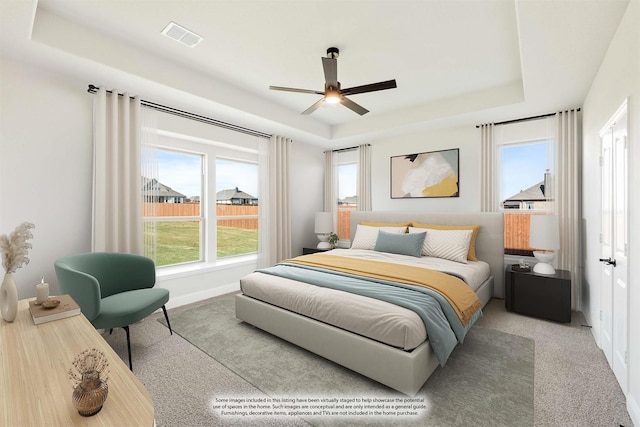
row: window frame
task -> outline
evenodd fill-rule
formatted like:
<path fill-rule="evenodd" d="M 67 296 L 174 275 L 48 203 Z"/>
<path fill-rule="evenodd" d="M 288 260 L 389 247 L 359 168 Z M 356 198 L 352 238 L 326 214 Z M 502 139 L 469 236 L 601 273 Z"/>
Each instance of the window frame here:
<path fill-rule="evenodd" d="M 148 144 L 159 150 L 164 150 L 188 153 L 202 156 L 201 177 L 200 214 L 201 219 L 200 228 L 200 260 L 156 267 L 162 275 L 169 275 L 175 273 L 182 273 L 191 270 L 195 271 L 233 264 L 240 264 L 257 260 L 257 253 L 253 253 L 220 258 L 217 257 L 217 232 L 216 197 L 216 158 L 222 158 L 259 165 L 258 144 L 255 144 L 255 148 L 207 139 L 163 130 L 158 130 L 156 141 Z M 175 217 L 160 217 L 164 220 Z M 176 217 L 181 220 L 186 217 Z"/>
<path fill-rule="evenodd" d="M 546 213 L 555 211 L 552 203 L 556 201 L 553 199 L 544 202 L 546 206 L 538 208 L 527 206 L 533 202 L 522 201 L 526 207 L 504 207 L 504 202 L 509 199 L 502 199 L 502 188 L 504 178 L 502 152 L 503 147 L 525 146 L 544 143 L 548 143 L 547 156 L 547 170 L 553 180 L 555 168 L 556 157 L 554 140 L 550 138 L 535 138 L 527 140 L 496 143 L 497 170 L 495 175 L 497 192 L 499 195 L 497 210 L 500 212 L 517 213 Z M 558 193 L 552 187 L 552 194 Z M 542 179 L 545 178 L 543 173 Z"/>
<path fill-rule="evenodd" d="M 202 153 L 195 151 L 175 147 L 167 140 L 164 145 L 154 144 L 155 150 L 178 153 L 187 155 L 198 156 L 200 161 L 200 203 L 200 215 L 180 216 L 145 216 L 143 210 L 142 223 L 153 223 L 157 224 L 163 222 L 172 222 L 195 221 L 199 222 L 199 255 L 197 260 L 159 266 L 156 268 L 162 268 L 185 265 L 195 263 L 204 262 L 204 247 L 205 243 L 204 234 L 206 227 L 207 220 L 206 216 L 203 212 L 203 198 L 205 202 L 208 197 L 205 193 L 204 188 L 204 174 L 203 170 L 206 156 Z M 159 178 L 157 183 L 162 183 Z M 153 261 L 157 262 L 157 258 Z M 154 254 L 157 256 L 157 252 Z"/>
<path fill-rule="evenodd" d="M 222 220 L 245 219 L 255 219 L 257 222 L 259 217 L 259 211 L 254 215 L 217 215 L 217 199 L 216 201 L 215 217 L 216 225 L 216 260 L 228 260 L 237 257 L 244 257 L 253 255 L 257 256 L 258 249 L 256 246 L 256 251 L 247 253 L 222 257 L 217 257 L 217 233 L 218 221 Z M 259 181 L 259 165 L 257 155 L 255 161 L 251 161 L 244 159 L 231 158 L 227 156 L 218 156 L 215 158 L 216 168 L 216 174 L 214 182 L 217 182 L 217 162 L 218 160 L 255 165 L 256 167 L 256 177 Z M 259 196 L 257 194 L 258 202 L 255 206 L 259 207 Z M 232 202 L 231 206 L 236 206 Z M 252 204 L 248 206 L 254 206 Z"/>
<path fill-rule="evenodd" d="M 555 173 L 557 169 L 558 151 L 555 135 L 555 117 L 549 117 L 545 118 L 516 123 L 504 124 L 496 127 L 494 142 L 496 172 L 494 176 L 494 188 L 498 197 L 496 201 L 496 211 L 502 212 L 505 217 L 505 246 L 504 250 L 506 256 L 533 256 L 532 249 L 509 248 L 507 242 L 509 238 L 507 232 L 508 227 L 515 222 L 521 227 L 524 219 L 515 217 L 518 215 L 534 215 L 555 212 L 557 192 L 554 181 Z M 545 201 L 543 206 L 531 209 L 513 206 L 512 204 L 505 208 L 504 203 L 510 195 L 505 195 L 505 199 L 502 199 L 502 189 L 504 177 L 503 156 L 502 148 L 510 146 L 523 146 L 542 143 L 548 143 L 546 169 L 550 174 L 552 201 Z M 526 230 L 519 229 L 528 236 L 529 228 L 525 225 Z M 524 223 L 528 225 L 528 218 Z M 546 178 L 543 173 L 542 180 Z"/>
<path fill-rule="evenodd" d="M 334 232 L 340 236 L 342 234 L 348 234 L 348 238 L 339 238 L 339 241 L 344 242 L 350 242 L 350 214 L 354 210 L 358 210 L 360 205 L 359 201 L 358 186 L 358 179 L 360 166 L 359 162 L 358 149 L 354 147 L 353 149 L 345 150 L 334 153 L 335 159 L 334 165 L 336 181 L 336 197 L 335 204 L 337 218 L 336 219 L 336 229 Z M 357 200 L 355 206 L 347 208 L 340 204 L 340 166 L 355 165 L 356 165 L 355 178 L 355 196 Z M 341 229 L 346 229 L 349 233 L 342 233 Z M 349 215 L 342 214 L 341 216 L 341 212 L 345 212 Z M 346 224 L 345 224 L 341 221 L 346 221 Z"/>

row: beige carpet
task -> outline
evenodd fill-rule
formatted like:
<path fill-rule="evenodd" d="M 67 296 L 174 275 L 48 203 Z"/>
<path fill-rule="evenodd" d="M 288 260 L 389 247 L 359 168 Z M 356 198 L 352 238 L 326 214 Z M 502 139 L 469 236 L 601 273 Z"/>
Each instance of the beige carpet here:
<path fill-rule="evenodd" d="M 596 345 L 590 328 L 585 326 L 586 322 L 582 312 L 572 312 L 572 323 L 563 324 L 507 312 L 504 307 L 504 301 L 493 299 L 484 310 L 484 316 L 477 324 L 481 326 L 535 339 L 535 426 L 573 426 L 578 427 L 633 426 L 626 408 L 625 398 L 606 360 L 603 352 Z"/>
<path fill-rule="evenodd" d="M 425 403 L 426 409 L 414 417 L 368 417 L 306 416 L 302 417 L 312 425 L 376 425 L 383 426 L 391 424 L 414 425 L 466 425 L 531 426 L 533 422 L 533 340 L 485 328 L 478 327 L 471 330 L 462 346 L 456 348 L 444 368 L 438 368 L 416 396 Z M 310 397 L 377 398 L 407 398 L 402 394 L 236 319 L 233 298 L 226 298 L 172 315 L 171 322 L 174 330 L 194 345 L 271 397 L 302 398 Z"/>
<path fill-rule="evenodd" d="M 632 426 L 625 404 L 625 400 L 601 352 L 596 346 L 588 328 L 580 326 L 585 321 L 580 313 L 573 313 L 573 323 L 565 325 L 505 312 L 503 300 L 492 300 L 485 310 L 485 316 L 478 322 L 481 327 L 530 338 L 535 341 L 534 426 Z M 261 396 L 267 395 L 177 334 L 170 336 L 166 328 L 154 320 L 162 318 L 161 313 L 131 327 L 134 372 L 148 389 L 154 401 L 158 427 L 173 426 L 309 426 L 307 422 L 299 418 L 280 420 L 222 419 L 211 410 L 211 396 L 227 394 Z M 113 335 L 104 337 L 126 362 L 126 344 L 124 330 L 115 330 Z M 220 297 L 169 311 L 170 319 L 183 312 L 225 297 Z"/>

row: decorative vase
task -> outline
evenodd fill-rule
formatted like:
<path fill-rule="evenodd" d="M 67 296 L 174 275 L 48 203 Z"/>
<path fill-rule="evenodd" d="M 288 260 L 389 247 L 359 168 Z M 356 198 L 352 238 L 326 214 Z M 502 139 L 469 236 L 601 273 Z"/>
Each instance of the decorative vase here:
<path fill-rule="evenodd" d="M 74 405 L 81 416 L 91 416 L 96 414 L 101 410 L 103 405 L 106 400 L 108 393 L 108 384 L 100 378 L 100 373 L 97 371 L 89 371 L 82 374 L 82 380 L 74 389 L 72 397 Z"/>
<path fill-rule="evenodd" d="M 16 319 L 18 304 L 18 299 L 17 290 L 13 276 L 13 273 L 6 273 L 0 287 L 0 312 L 4 320 L 8 322 L 12 322 Z"/>

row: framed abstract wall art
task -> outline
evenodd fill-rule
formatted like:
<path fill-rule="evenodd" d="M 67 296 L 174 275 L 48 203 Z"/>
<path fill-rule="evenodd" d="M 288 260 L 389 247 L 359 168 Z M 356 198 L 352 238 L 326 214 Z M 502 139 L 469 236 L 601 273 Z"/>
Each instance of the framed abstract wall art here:
<path fill-rule="evenodd" d="M 391 199 L 405 198 L 459 197 L 459 149 L 444 150 L 397 156 L 391 157 Z"/>

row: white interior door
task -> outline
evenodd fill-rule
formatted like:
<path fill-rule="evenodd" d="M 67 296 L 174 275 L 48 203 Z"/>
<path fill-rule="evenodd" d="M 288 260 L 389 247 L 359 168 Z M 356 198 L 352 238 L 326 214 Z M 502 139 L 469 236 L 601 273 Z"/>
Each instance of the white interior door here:
<path fill-rule="evenodd" d="M 612 123 L 602 136 L 602 153 L 603 157 L 602 178 L 602 259 L 602 310 L 603 314 L 602 335 L 603 350 L 623 391 L 627 392 L 628 364 L 628 194 L 628 161 L 626 104 L 613 117 Z"/>
<path fill-rule="evenodd" d="M 602 292 L 601 297 L 601 346 L 609 364 L 612 365 L 613 343 L 613 263 L 605 261 L 613 259 L 613 241 L 612 202 L 612 138 L 612 131 L 610 127 L 601 137 L 601 198 L 602 196 L 601 215 L 602 221 L 600 238 L 601 246 L 600 261 L 602 262 L 601 275 Z"/>
<path fill-rule="evenodd" d="M 618 119 L 613 130 L 613 195 L 613 257 L 616 262 L 613 271 L 613 361 L 612 368 L 625 394 L 627 390 L 628 335 L 628 214 L 628 158 L 627 135 L 627 118 L 626 113 Z"/>

